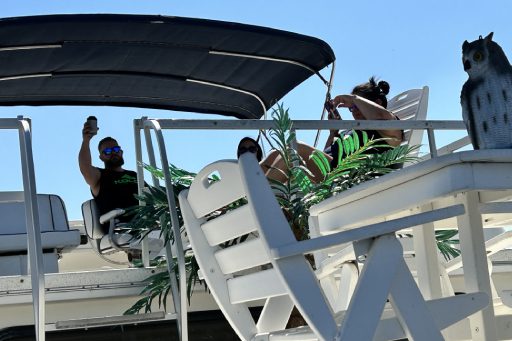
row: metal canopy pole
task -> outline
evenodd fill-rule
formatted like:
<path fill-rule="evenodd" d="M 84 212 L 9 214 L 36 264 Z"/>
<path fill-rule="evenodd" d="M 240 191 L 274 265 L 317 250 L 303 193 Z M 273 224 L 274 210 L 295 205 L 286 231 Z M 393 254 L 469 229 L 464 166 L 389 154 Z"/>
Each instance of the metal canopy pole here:
<path fill-rule="evenodd" d="M 165 248 L 166 249 L 167 265 L 171 283 L 171 287 L 175 309 L 177 316 L 177 323 L 181 341 L 188 341 L 188 327 L 186 291 L 186 280 L 185 257 L 183 246 L 181 240 L 181 234 L 179 221 L 176 209 L 176 204 L 174 196 L 174 187 L 171 180 L 171 175 L 168 166 L 169 164 L 161 127 L 157 120 L 144 120 L 143 125 L 144 129 L 151 128 L 155 131 L 157 142 L 159 148 L 162 168 L 164 175 L 166 192 L 171 218 L 171 222 L 173 231 L 176 250 L 176 255 L 178 264 L 179 282 L 179 289 L 176 280 L 174 270 L 171 265 L 171 261 L 173 258 L 171 246 L 168 242 Z"/>
<path fill-rule="evenodd" d="M 27 236 L 28 236 L 28 250 L 32 290 L 36 341 L 45 341 L 45 285 L 42 248 L 36 190 L 31 138 L 31 131 L 29 122 L 25 119 L 20 118 L 18 128 L 19 134 L 23 181 Z"/>
<path fill-rule="evenodd" d="M 134 122 L 134 138 L 135 142 L 136 164 L 137 177 L 138 189 L 138 195 L 142 196 L 144 189 L 144 178 L 142 162 L 142 146 L 140 134 L 140 121 L 136 120 Z M 147 236 L 143 238 L 141 243 L 142 247 L 142 259 L 144 267 L 150 267 L 150 258 L 148 240 Z M 144 205 L 144 203 L 139 200 L 139 205 Z"/>
<path fill-rule="evenodd" d="M 334 76 L 335 68 L 335 61 L 333 61 L 332 66 L 331 74 L 329 80 L 330 81 L 326 84 L 327 86 L 327 90 L 325 98 L 325 102 L 326 101 L 330 99 L 330 93 L 332 88 L 332 84 Z M 319 129 L 318 128 L 315 138 L 314 142 L 313 147 L 317 147 L 320 135 L 321 130 Z M 322 112 L 320 120 L 323 120 L 325 116 L 326 109 L 324 103 L 322 106 Z"/>
<path fill-rule="evenodd" d="M 150 127 L 145 127 L 141 126 L 144 131 L 144 134 L 147 151 L 150 166 L 154 167 L 152 168 L 157 168 L 155 155 L 151 135 L 151 131 Z M 160 184 L 160 180 L 153 173 L 152 175 L 152 179 L 154 186 L 159 186 Z M 143 122 L 149 118 L 146 117 L 142 117 L 141 121 Z M 142 162 L 142 159 L 139 161 Z"/>

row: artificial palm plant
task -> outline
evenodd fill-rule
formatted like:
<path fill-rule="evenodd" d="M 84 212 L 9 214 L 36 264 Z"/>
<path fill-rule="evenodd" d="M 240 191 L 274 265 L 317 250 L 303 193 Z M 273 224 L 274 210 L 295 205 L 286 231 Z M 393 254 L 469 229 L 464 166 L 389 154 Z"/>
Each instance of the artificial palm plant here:
<path fill-rule="evenodd" d="M 342 139 L 337 140 L 340 152 L 338 166 L 332 170 L 328 158 L 320 151 L 315 152 L 310 156 L 324 177 L 318 182 L 311 182 L 311 171 L 306 168 L 304 161 L 292 146 L 296 138 L 292 123 L 287 109 L 280 105 L 272 113 L 276 128 L 270 129 L 267 140 L 278 153 L 285 166 L 276 170 L 284 175 L 286 182 L 268 179 L 297 239 L 301 240 L 309 238 L 308 222 L 309 210 L 311 206 L 358 184 L 390 172 L 395 165 L 414 160 L 409 156 L 418 146 L 399 146 L 378 154 L 372 154 L 370 149 L 388 146 L 384 139 L 371 139 L 363 132 L 361 142 L 357 134 L 348 135 Z M 165 192 L 162 188 L 151 188 L 138 198 L 145 204 L 135 208 L 136 216 L 130 225 L 135 235 L 143 235 L 156 228 L 161 229 L 167 243 L 174 239 L 170 223 L 170 215 Z M 135 313 L 141 310 L 150 311 L 153 300 L 158 299 L 159 305 L 165 306 L 165 300 L 169 290 L 169 274 L 163 271 L 148 278 L 149 283 L 142 293 L 143 297 L 132 306 L 126 313 Z M 171 165 L 170 171 L 176 196 L 182 190 L 190 186 L 195 174 Z M 187 293 L 190 299 L 192 288 L 199 280 L 197 275 L 198 265 L 191 253 L 187 259 Z M 446 241 L 450 239 L 443 235 L 442 249 L 444 255 L 452 255 L 456 253 Z M 145 166 L 156 177 L 163 178 L 163 173 L 157 169 Z M 181 221 L 180 207 L 177 207 L 178 215 Z M 162 261 L 158 264 L 163 267 Z"/>

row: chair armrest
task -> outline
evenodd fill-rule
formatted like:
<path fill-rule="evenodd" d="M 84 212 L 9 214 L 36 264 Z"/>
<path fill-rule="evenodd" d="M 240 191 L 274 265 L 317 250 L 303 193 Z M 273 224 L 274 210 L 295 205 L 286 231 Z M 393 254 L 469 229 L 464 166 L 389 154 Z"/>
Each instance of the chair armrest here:
<path fill-rule="evenodd" d="M 318 279 L 321 279 L 330 275 L 334 272 L 338 270 L 344 263 L 355 260 L 355 255 L 353 247 L 351 243 L 340 246 L 341 250 L 324 260 L 318 264 L 315 273 Z"/>
<path fill-rule="evenodd" d="M 125 210 L 121 209 L 114 209 L 100 216 L 100 223 L 103 224 L 125 213 Z"/>
<path fill-rule="evenodd" d="M 469 136 L 465 136 L 445 146 L 438 149 L 437 151 L 437 155 L 439 156 L 452 153 L 462 148 L 471 144 L 471 140 L 470 140 Z M 430 153 L 421 157 L 420 160 L 423 161 L 432 158 L 431 154 Z"/>
<path fill-rule="evenodd" d="M 508 248 L 512 245 L 512 231 L 507 231 L 486 241 L 485 245 L 487 253 L 487 257 L 491 256 L 501 250 Z M 445 268 L 448 273 L 462 267 L 462 256 L 457 256 L 444 264 Z"/>
<path fill-rule="evenodd" d="M 460 215 L 465 213 L 465 209 L 462 204 L 447 207 L 400 218 L 380 223 L 372 224 L 332 234 L 298 242 L 271 249 L 271 255 L 274 259 L 278 259 L 288 257 L 304 254 L 342 244 L 377 237 L 381 235 L 392 233 L 402 229 L 452 217 Z"/>

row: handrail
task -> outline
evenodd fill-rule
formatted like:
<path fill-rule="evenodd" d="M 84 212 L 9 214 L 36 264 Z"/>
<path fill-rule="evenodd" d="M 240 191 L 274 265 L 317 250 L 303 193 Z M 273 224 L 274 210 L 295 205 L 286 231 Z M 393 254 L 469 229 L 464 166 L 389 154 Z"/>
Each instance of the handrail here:
<path fill-rule="evenodd" d="M 298 130 L 335 129 L 422 129 L 449 130 L 465 130 L 466 128 L 463 121 L 455 120 L 411 120 L 407 121 L 389 120 L 331 120 L 327 121 L 313 120 L 293 120 L 293 127 Z M 242 120 L 211 120 L 175 119 L 154 119 L 160 123 L 161 129 L 204 129 L 208 130 L 212 129 L 216 130 L 229 129 L 267 129 L 275 127 L 275 122 L 272 120 L 258 120 L 254 119 Z"/>
<path fill-rule="evenodd" d="M 36 341 L 45 341 L 45 285 L 43 257 L 40 230 L 39 215 L 37 202 L 35 176 L 32 150 L 31 129 L 29 120 L 20 116 L 16 119 L 0 119 L 0 129 L 17 129 L 19 133 L 20 148 L 24 195 L 27 237 L 28 241 L 28 251 L 30 270 L 34 316 Z"/>
<path fill-rule="evenodd" d="M 293 120 L 293 129 L 298 130 L 327 130 L 336 129 L 375 130 L 396 129 L 427 130 L 427 134 L 431 155 L 436 155 L 436 149 L 435 137 L 433 133 L 434 130 L 467 130 L 463 121 L 453 120 L 411 120 L 407 121 L 389 120 L 363 120 L 359 121 L 351 120 Z M 257 130 L 274 128 L 276 123 L 272 120 L 203 120 L 181 119 L 153 119 L 160 124 L 161 129 L 194 130 L 198 129 L 207 130 L 247 130 L 252 129 Z M 136 122 L 141 120 L 135 120 Z"/>
<path fill-rule="evenodd" d="M 139 124 L 134 123 L 135 152 L 136 156 L 136 160 L 142 160 L 142 144 L 141 140 L 140 131 L 142 128 L 139 121 Z M 141 162 L 137 162 L 136 167 L 138 187 L 138 194 L 140 197 L 143 193 L 145 185 L 144 182 L 144 171 L 143 166 Z M 143 266 L 147 268 L 150 266 L 149 248 L 147 236 L 143 238 L 141 243 L 142 247 L 142 256 Z M 146 143 L 148 147 L 148 151 L 151 165 L 156 165 L 153 151 L 153 147 L 150 139 L 148 144 L 148 137 L 146 134 Z M 158 179 L 154 176 L 152 176 L 153 184 L 154 186 L 158 187 L 159 183 Z M 145 203 L 139 200 L 139 205 L 144 205 Z M 146 133 L 146 129 L 144 132 Z"/>
<path fill-rule="evenodd" d="M 174 196 L 174 187 L 171 180 L 171 176 L 168 167 L 162 167 L 165 183 L 167 199 L 170 210 L 172 227 L 174 235 L 174 240 L 176 249 L 178 266 L 179 280 L 179 287 L 177 284 L 174 270 L 171 263 L 173 258 L 171 246 L 168 242 L 165 247 L 166 253 L 167 263 L 171 284 L 171 289 L 173 297 L 173 302 L 177 316 L 177 325 L 181 341 L 188 341 L 187 304 L 185 292 L 186 292 L 186 279 L 185 258 L 183 246 L 181 242 L 181 234 L 179 221 L 176 210 L 176 204 Z M 134 127 L 141 126 L 145 129 L 149 128 L 155 131 L 156 138 L 160 153 L 160 160 L 162 165 L 169 165 L 167 157 L 166 149 L 161 127 L 158 120 L 134 120 Z"/>
<path fill-rule="evenodd" d="M 444 146 L 438 149 L 437 150 L 437 156 L 448 154 L 467 146 L 471 144 L 471 140 L 470 139 L 467 135 L 463 137 Z M 426 155 L 421 157 L 421 160 L 425 160 L 432 156 Z"/>

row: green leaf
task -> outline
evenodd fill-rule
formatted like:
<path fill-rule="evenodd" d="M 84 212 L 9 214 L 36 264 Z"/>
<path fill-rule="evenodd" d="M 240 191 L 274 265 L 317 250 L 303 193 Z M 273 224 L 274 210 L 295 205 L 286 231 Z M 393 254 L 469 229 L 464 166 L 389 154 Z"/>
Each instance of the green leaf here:
<path fill-rule="evenodd" d="M 368 136 L 367 132 L 363 130 L 364 131 L 361 131 L 363 139 L 363 145 L 366 145 L 368 142 Z"/>
<path fill-rule="evenodd" d="M 452 245 L 456 245 L 460 243 L 458 239 L 453 239 L 453 237 L 457 235 L 458 231 L 454 229 L 450 230 L 439 230 L 435 231 L 435 236 L 438 248 L 443 256 L 447 261 L 451 259 L 459 256 L 461 252 L 459 249 L 453 247 Z"/>
<path fill-rule="evenodd" d="M 359 137 L 357 133 L 357 132 L 353 131 L 355 132 L 352 134 L 353 143 L 355 147 L 354 152 L 355 150 L 355 149 L 359 147 L 360 145 Z M 365 144 L 367 143 L 362 143 Z"/>
<path fill-rule="evenodd" d="M 339 138 L 334 142 L 337 144 L 338 152 L 337 168 L 339 168 L 339 166 L 343 159 L 343 146 L 342 142 L 340 138 Z"/>
<path fill-rule="evenodd" d="M 343 142 L 343 146 L 345 155 L 349 155 L 353 153 L 355 149 L 354 143 L 352 138 L 350 135 L 346 135 L 342 140 Z"/>
<path fill-rule="evenodd" d="M 315 164 L 324 176 L 328 174 L 330 170 L 330 166 L 328 161 L 325 155 L 321 152 L 317 150 L 316 150 L 310 155 L 310 159 L 314 161 Z"/>

